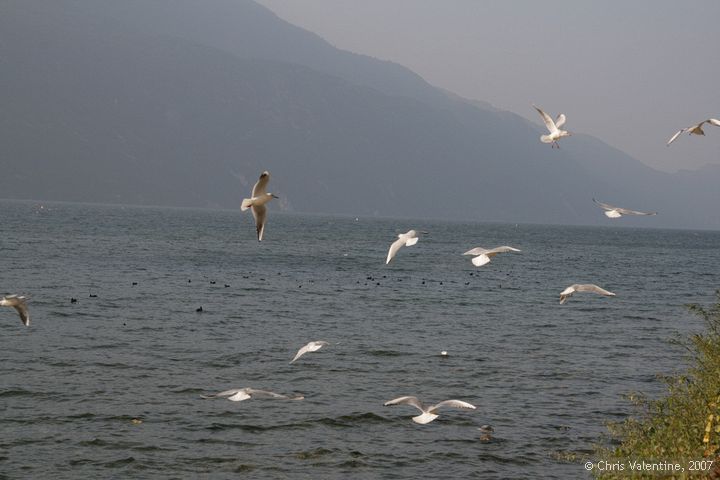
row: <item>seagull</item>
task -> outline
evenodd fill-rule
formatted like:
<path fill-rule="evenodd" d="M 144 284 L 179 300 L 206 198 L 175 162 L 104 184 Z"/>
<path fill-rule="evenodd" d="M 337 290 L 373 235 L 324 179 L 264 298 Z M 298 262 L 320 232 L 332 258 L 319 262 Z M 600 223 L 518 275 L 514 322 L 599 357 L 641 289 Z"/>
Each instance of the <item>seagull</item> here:
<path fill-rule="evenodd" d="M 422 414 L 411 418 L 413 421 L 420 424 L 426 424 L 431 422 L 440 415 L 436 414 L 439 408 L 446 406 L 463 409 L 476 409 L 475 405 L 462 401 L 453 399 L 444 401 L 432 406 L 425 406 L 416 396 L 404 396 L 385 402 L 383 406 L 398 405 L 410 405 L 415 407 L 420 410 Z"/>
<path fill-rule="evenodd" d="M 593 198 L 593 201 L 603 209 L 605 210 L 604 214 L 610 218 L 618 218 L 624 215 L 633 215 L 648 216 L 657 215 L 657 212 L 643 212 L 631 210 L 613 206 L 605 203 L 600 202 Z"/>
<path fill-rule="evenodd" d="M 694 134 L 704 136 L 705 134 L 702 128 L 703 124 L 708 123 L 716 126 L 720 126 L 720 120 L 711 118 L 689 127 L 681 129 L 672 136 L 667 143 L 667 147 L 676 140 L 682 133 L 687 131 L 690 135 Z"/>
<path fill-rule="evenodd" d="M 266 220 L 266 214 L 267 210 L 265 204 L 274 198 L 280 198 L 273 194 L 266 192 L 266 188 L 269 181 L 270 176 L 268 171 L 264 171 L 260 176 L 253 188 L 252 193 L 252 198 L 247 199 L 243 199 L 241 206 L 241 211 L 244 211 L 252 207 L 252 213 L 255 220 L 258 239 L 258 241 L 262 241 Z"/>
<path fill-rule="evenodd" d="M 27 327 L 30 323 L 30 318 L 28 310 L 26 304 L 26 296 L 9 295 L 4 297 L 0 301 L 0 306 L 4 306 L 13 307 L 18 313 L 23 324 Z"/>
<path fill-rule="evenodd" d="M 326 345 L 329 345 L 329 342 L 325 341 L 311 341 L 300 349 L 295 356 L 289 363 L 293 363 L 294 362 L 306 353 L 316 351 Z"/>
<path fill-rule="evenodd" d="M 252 398 L 271 398 L 293 400 L 301 400 L 305 397 L 300 395 L 294 396 L 288 396 L 279 394 L 274 392 L 250 388 L 242 388 L 240 389 L 233 389 L 209 395 L 201 395 L 201 398 L 207 399 L 216 398 L 226 398 L 231 401 L 237 402 L 246 400 Z"/>
<path fill-rule="evenodd" d="M 398 234 L 398 240 L 397 240 L 391 244 L 386 261 L 386 264 L 389 264 L 396 254 L 399 249 L 403 246 L 410 246 L 414 245 L 418 242 L 417 231 L 415 230 L 410 230 L 403 234 Z M 419 233 L 428 233 L 422 231 Z"/>
<path fill-rule="evenodd" d="M 559 129 L 566 123 L 566 118 L 564 114 L 559 114 L 555 121 L 546 113 L 538 107 L 533 104 L 533 106 L 538 112 L 542 118 L 549 133 L 549 135 L 542 135 L 540 138 L 541 142 L 546 143 L 551 143 L 553 148 L 559 148 L 559 144 L 557 142 L 560 138 L 571 135 L 568 131 Z"/>
<path fill-rule="evenodd" d="M 462 255 L 471 255 L 475 256 L 472 260 L 473 264 L 478 267 L 486 264 L 490 262 L 492 257 L 499 253 L 514 252 L 520 252 L 521 250 L 512 247 L 506 246 L 502 246 L 491 249 L 485 249 L 481 247 L 477 247 L 466 252 Z"/>
<path fill-rule="evenodd" d="M 574 284 L 564 289 L 560 294 L 560 304 L 566 303 L 569 298 L 576 292 L 589 292 L 596 293 L 601 295 L 610 296 L 615 296 L 616 294 L 612 292 L 605 290 L 597 285 L 591 284 Z"/>

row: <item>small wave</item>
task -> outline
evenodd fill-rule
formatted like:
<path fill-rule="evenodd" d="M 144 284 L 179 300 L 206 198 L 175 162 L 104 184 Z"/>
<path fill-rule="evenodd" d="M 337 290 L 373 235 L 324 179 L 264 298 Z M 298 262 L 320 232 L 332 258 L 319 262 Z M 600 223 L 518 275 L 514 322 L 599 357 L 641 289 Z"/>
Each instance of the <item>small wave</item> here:
<path fill-rule="evenodd" d="M 297 452 L 293 455 L 297 458 L 303 460 L 308 460 L 320 458 L 337 452 L 337 449 L 327 449 L 322 447 L 318 448 L 312 450 Z"/>
<path fill-rule="evenodd" d="M 333 418 L 327 417 L 311 421 L 311 423 L 318 423 L 329 426 L 338 427 L 350 427 L 358 425 L 377 424 L 393 423 L 394 421 L 370 412 L 357 414 L 345 415 Z"/>
<path fill-rule="evenodd" d="M 0 398 L 6 397 L 25 396 L 32 396 L 39 395 L 38 393 L 23 389 L 11 389 L 9 390 L 0 391 Z"/>
<path fill-rule="evenodd" d="M 405 353 L 396 351 L 388 350 L 372 350 L 368 351 L 368 353 L 373 356 L 388 357 L 394 357 L 406 355 Z"/>

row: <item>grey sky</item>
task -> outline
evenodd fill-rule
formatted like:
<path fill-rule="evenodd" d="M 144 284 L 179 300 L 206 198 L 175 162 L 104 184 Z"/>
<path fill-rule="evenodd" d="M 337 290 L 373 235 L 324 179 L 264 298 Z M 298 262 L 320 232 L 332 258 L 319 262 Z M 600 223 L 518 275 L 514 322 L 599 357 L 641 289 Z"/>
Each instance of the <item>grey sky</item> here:
<path fill-rule="evenodd" d="M 287 21 L 317 33 L 337 47 L 401 63 L 423 76 L 429 82 L 467 97 L 487 101 L 500 108 L 510 110 L 540 123 L 530 103 L 536 103 L 554 116 L 561 111 L 568 116 L 567 130 L 591 134 L 656 168 L 671 171 L 720 162 L 720 128 L 707 126 L 705 138 L 683 136 L 670 147 L 664 145 L 674 131 L 710 117 L 720 117 L 720 55 L 717 50 L 720 1 L 623 1 L 523 0 L 501 1 L 456 0 L 257 0 Z"/>

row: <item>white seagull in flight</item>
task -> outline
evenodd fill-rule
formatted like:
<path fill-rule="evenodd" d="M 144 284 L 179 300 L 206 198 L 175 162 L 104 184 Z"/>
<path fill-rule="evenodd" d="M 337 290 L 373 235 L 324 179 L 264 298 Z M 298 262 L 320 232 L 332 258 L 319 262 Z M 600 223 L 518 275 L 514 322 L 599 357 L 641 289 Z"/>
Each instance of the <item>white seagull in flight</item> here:
<path fill-rule="evenodd" d="M 541 109 L 533 104 L 533 106 L 538 112 L 542 118 L 546 127 L 549 131 L 549 135 L 542 135 L 540 139 L 542 143 L 551 143 L 553 148 L 559 148 L 559 144 L 557 142 L 561 137 L 572 136 L 567 130 L 561 130 L 561 127 L 566 123 L 566 118 L 564 114 L 559 114 L 556 120 L 554 120 L 546 113 Z"/>
<path fill-rule="evenodd" d="M 274 198 L 279 198 L 271 193 L 266 193 L 266 189 L 270 176 L 268 171 L 264 171 L 260 176 L 253 188 L 252 193 L 252 198 L 247 199 L 243 199 L 241 206 L 241 212 L 251 208 L 254 219 L 255 219 L 258 241 L 262 241 L 266 220 L 267 209 L 265 204 Z"/>
<path fill-rule="evenodd" d="M 687 131 L 691 135 L 699 135 L 704 136 L 705 134 L 702 128 L 703 124 L 708 123 L 716 126 L 720 126 L 720 120 L 711 118 L 689 127 L 681 129 L 672 136 L 667 143 L 667 147 L 672 143 L 683 133 Z"/>
<path fill-rule="evenodd" d="M 26 297 L 22 296 L 12 295 L 3 297 L 0 301 L 0 306 L 5 306 L 12 307 L 16 310 L 19 315 L 22 322 L 26 327 L 30 325 L 30 318 L 28 310 L 26 304 Z"/>
<path fill-rule="evenodd" d="M 616 294 L 612 292 L 606 290 L 596 285 L 592 284 L 574 284 L 564 289 L 560 294 L 560 304 L 566 303 L 569 298 L 576 292 L 590 292 L 602 295 L 609 296 L 615 296 Z"/>
<path fill-rule="evenodd" d="M 593 198 L 593 202 L 606 211 L 602 212 L 609 218 L 618 218 L 624 215 L 628 215 L 647 216 L 657 215 L 657 212 L 646 212 L 636 211 L 618 207 L 613 206 L 602 202 L 600 202 Z"/>
<path fill-rule="evenodd" d="M 293 400 L 301 400 L 305 397 L 300 395 L 294 396 L 288 396 L 269 391 L 250 388 L 241 388 L 239 389 L 233 389 L 209 395 L 201 395 L 201 398 L 207 399 L 216 398 L 226 398 L 231 401 L 237 402 L 246 400 L 252 398 L 269 398 Z"/>
<path fill-rule="evenodd" d="M 492 257 L 493 257 L 499 253 L 514 252 L 520 252 L 521 250 L 512 247 L 506 246 L 501 246 L 491 249 L 485 249 L 481 247 L 477 247 L 466 252 L 462 255 L 471 255 L 475 256 L 472 260 L 473 264 L 478 267 L 486 264 L 490 262 Z"/>
<path fill-rule="evenodd" d="M 389 264 L 396 254 L 399 249 L 404 246 L 410 246 L 415 245 L 418 241 L 417 233 L 416 230 L 410 230 L 403 234 L 398 234 L 398 239 L 392 243 L 389 249 L 386 261 L 386 264 Z M 425 231 L 420 233 L 426 233 Z"/>
<path fill-rule="evenodd" d="M 295 356 L 289 363 L 293 363 L 306 353 L 316 351 L 326 345 L 329 345 L 329 342 L 325 341 L 311 341 L 300 349 Z"/>
<path fill-rule="evenodd" d="M 429 406 L 425 406 L 416 396 L 404 396 L 385 402 L 383 406 L 400 405 L 410 405 L 416 408 L 422 412 L 422 414 L 411 418 L 413 421 L 419 424 L 426 424 L 431 422 L 439 416 L 436 412 L 442 407 L 452 407 L 462 409 L 476 409 L 475 405 L 462 401 L 453 399 L 443 401 L 435 405 Z"/>

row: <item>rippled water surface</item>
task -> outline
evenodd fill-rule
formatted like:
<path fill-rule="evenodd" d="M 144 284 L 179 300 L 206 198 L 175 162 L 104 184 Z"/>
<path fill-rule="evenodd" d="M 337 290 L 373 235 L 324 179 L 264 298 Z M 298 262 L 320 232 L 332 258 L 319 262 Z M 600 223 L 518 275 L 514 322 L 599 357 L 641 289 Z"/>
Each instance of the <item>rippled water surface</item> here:
<path fill-rule="evenodd" d="M 2 201 L 0 293 L 30 294 L 31 326 L 25 329 L 11 308 L 0 309 L 0 474 L 14 479 L 49 475 L 55 478 L 224 478 L 250 471 L 252 478 L 586 478 L 581 462 L 566 459 L 592 451 L 608 423 L 634 411 L 623 395 L 636 390 L 657 396 L 663 389 L 657 376 L 682 369 L 683 352 L 667 340 L 703 327 L 683 306 L 688 303 L 710 304 L 720 283 L 720 233 L 621 228 L 622 219 L 603 228 L 458 223 L 277 214 L 272 208 L 263 243 L 256 242 L 251 217 L 236 211 L 218 211 L 28 203 Z M 454 397 L 477 405 L 477 411 L 444 410 L 434 423 L 416 426 L 410 418 L 418 413 L 408 406 L 382 407 L 385 400 L 413 394 L 430 403 Z M 200 394 L 247 386 L 306 396 L 305 400 L 202 400 Z M 462 253 L 474 246 L 513 245 L 523 252 L 496 256 L 489 265 L 476 269 Z M 558 305 L 558 293 L 570 284 L 592 282 L 618 293 L 614 299 L 578 293 L 565 305 Z M 401 249 L 391 265 L 383 264 L 394 235 L 412 228 L 430 231 L 416 246 Z M 333 344 L 288 364 L 303 343 L 323 339 Z M 483 442 L 478 426 L 492 424 L 495 437 Z"/>

